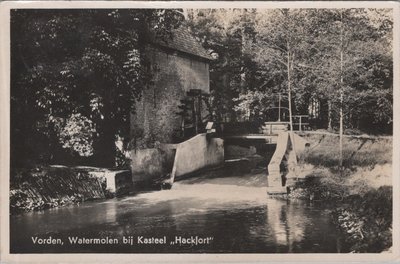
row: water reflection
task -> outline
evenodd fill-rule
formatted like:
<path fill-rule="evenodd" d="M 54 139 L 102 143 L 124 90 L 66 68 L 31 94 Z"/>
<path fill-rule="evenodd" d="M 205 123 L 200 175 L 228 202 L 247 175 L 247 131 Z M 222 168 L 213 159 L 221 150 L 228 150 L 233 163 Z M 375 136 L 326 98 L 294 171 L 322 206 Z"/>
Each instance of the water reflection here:
<path fill-rule="evenodd" d="M 222 179 L 206 179 L 199 182 L 185 181 L 177 183 L 172 190 L 144 193 L 124 198 L 85 203 L 81 205 L 30 213 L 11 217 L 11 252 L 256 252 L 260 253 L 289 252 L 338 252 L 336 231 L 331 224 L 328 214 L 329 210 L 320 205 L 312 205 L 305 203 L 271 199 L 267 197 L 265 187 L 237 185 L 243 180 L 226 177 Z M 154 237 L 167 236 L 170 240 L 176 236 L 212 236 L 215 240 L 209 245 L 180 247 L 168 245 L 148 246 L 99 245 L 79 246 L 66 245 L 62 246 L 33 246 L 31 236 L 44 236 L 46 235 L 65 238 L 70 236 L 102 237 L 107 236 L 121 238 L 128 235 Z"/>

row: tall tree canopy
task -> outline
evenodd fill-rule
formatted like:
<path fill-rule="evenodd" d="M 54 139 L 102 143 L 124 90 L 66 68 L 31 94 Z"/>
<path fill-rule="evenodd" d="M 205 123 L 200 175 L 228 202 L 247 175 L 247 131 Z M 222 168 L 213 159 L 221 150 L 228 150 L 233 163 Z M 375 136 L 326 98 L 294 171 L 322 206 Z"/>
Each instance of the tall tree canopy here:
<path fill-rule="evenodd" d="M 339 127 L 339 110 L 343 106 L 345 128 L 353 128 L 389 131 L 392 120 L 392 30 L 393 19 L 391 9 L 259 9 L 253 10 L 235 9 L 193 10 L 189 12 L 189 20 L 195 33 L 202 40 L 205 47 L 215 52 L 216 61 L 211 65 L 211 71 L 219 74 L 211 75 L 211 87 L 215 89 L 216 110 L 222 113 L 234 112 L 233 117 L 254 117 L 273 118 L 267 110 L 278 102 L 277 93 L 292 93 L 293 114 L 318 114 L 318 127 L 327 128 Z M 221 99 L 231 102 L 224 105 L 225 109 L 219 109 Z M 340 103 L 340 91 L 343 86 L 344 102 Z M 341 72 L 343 72 L 343 85 L 341 83 Z M 344 56 L 341 62 L 341 48 Z M 313 110 L 309 109 L 316 105 Z"/>
<path fill-rule="evenodd" d="M 187 23 L 206 49 L 210 51 L 215 58 L 210 65 L 210 88 L 212 92 L 212 105 L 218 121 L 225 121 L 234 120 L 238 118 L 234 108 L 236 103 L 234 99 L 238 97 L 241 92 L 254 89 L 258 80 L 257 73 L 258 75 L 257 66 L 252 58 L 253 54 L 246 51 L 254 36 L 254 21 L 255 9 L 196 9 L 187 11 L 188 15 Z"/>
<path fill-rule="evenodd" d="M 134 102 L 151 79 L 144 47 L 150 31 L 160 37 L 169 37 L 170 29 L 179 25 L 183 16 L 175 10 L 141 9 L 106 10 L 94 9 L 82 10 L 13 10 L 11 16 L 11 56 L 11 100 L 12 130 L 13 161 L 23 161 L 48 153 L 58 153 L 54 150 L 62 146 L 79 156 L 92 156 L 97 165 L 106 166 L 114 166 L 116 136 L 128 138 L 130 112 L 134 110 Z M 51 161 L 51 156 L 42 156 L 41 161 Z"/>
<path fill-rule="evenodd" d="M 34 158 L 46 161 L 63 159 L 61 148 L 75 155 L 91 157 L 99 166 L 114 166 L 116 137 L 128 139 L 130 111 L 134 111 L 134 102 L 151 82 L 151 74 L 144 47 L 150 32 L 162 38 L 169 38 L 171 29 L 181 24 L 185 13 L 186 24 L 216 59 L 210 63 L 210 85 L 212 92 L 212 112 L 217 121 L 232 121 L 246 119 L 276 119 L 276 114 L 269 112 L 277 103 L 277 93 L 290 93 L 293 114 L 306 114 L 315 115 L 317 128 L 338 128 L 341 110 L 344 127 L 389 132 L 392 121 L 393 74 L 392 41 L 393 20 L 391 10 L 382 9 L 197 9 L 180 11 L 169 9 L 133 9 L 113 10 L 88 9 L 84 10 L 11 10 L 11 135 L 13 162 L 24 161 Z"/>

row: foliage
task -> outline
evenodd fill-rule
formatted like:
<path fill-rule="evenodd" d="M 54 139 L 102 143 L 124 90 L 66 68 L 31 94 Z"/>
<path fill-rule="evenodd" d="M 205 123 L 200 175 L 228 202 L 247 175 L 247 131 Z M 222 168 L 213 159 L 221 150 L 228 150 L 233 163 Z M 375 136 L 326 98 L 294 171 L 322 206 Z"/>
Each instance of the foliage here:
<path fill-rule="evenodd" d="M 62 127 L 58 124 L 56 125 L 60 143 L 62 143 L 62 147 L 65 148 L 70 149 L 76 152 L 81 156 L 91 156 L 93 153 L 93 137 L 96 132 L 93 122 L 89 119 L 78 113 L 77 114 L 73 114 L 68 118 L 67 118 L 65 123 Z"/>
<path fill-rule="evenodd" d="M 392 84 L 393 80 L 391 50 L 392 21 L 390 12 L 386 10 L 354 9 L 345 9 L 334 12 L 330 11 L 327 18 L 320 15 L 317 21 L 325 21 L 333 16 L 335 23 L 329 31 L 319 35 L 318 41 L 325 42 L 324 46 L 332 55 L 322 53 L 319 59 L 322 71 L 327 71 L 323 76 L 333 76 L 337 75 L 340 62 L 339 56 L 331 56 L 343 50 L 342 67 L 343 86 L 338 87 L 338 77 L 323 83 L 328 87 L 337 87 L 336 92 L 330 88 L 323 91 L 332 103 L 332 114 L 336 115 L 340 108 L 343 108 L 345 115 L 345 126 L 352 128 L 378 127 L 390 123 L 392 114 Z M 343 27 L 343 36 L 342 47 L 338 46 L 339 32 Z M 343 88 L 343 104 L 340 104 L 338 93 Z M 342 12 L 342 18 L 338 17 Z"/>
<path fill-rule="evenodd" d="M 267 114 L 269 107 L 273 106 L 273 102 L 271 96 L 270 96 L 263 92 L 257 91 L 249 91 L 246 93 L 241 93 L 238 98 L 234 98 L 233 101 L 238 103 L 234 107 L 235 112 L 242 116 L 263 116 Z"/>
<path fill-rule="evenodd" d="M 135 100 L 139 98 L 141 91 L 151 83 L 150 67 L 145 50 L 145 44 L 151 37 L 164 38 L 170 37 L 170 29 L 178 26 L 182 18 L 176 10 L 140 9 L 107 10 L 102 9 L 62 10 L 27 10 L 20 9 L 11 11 L 11 55 L 11 83 L 12 145 L 14 146 L 13 161 L 35 159 L 43 152 L 56 153 L 55 149 L 61 145 L 85 156 L 93 154 L 100 166 L 114 166 L 115 140 L 117 135 L 127 140 L 130 114 L 134 110 Z M 43 142 L 50 150 L 45 146 L 37 147 L 32 141 Z M 73 132 L 73 136 L 68 139 L 68 132 Z M 81 142 L 76 139 L 80 136 L 84 136 Z"/>
<path fill-rule="evenodd" d="M 340 52 L 341 48 L 340 33 L 343 27 L 343 44 L 344 56 L 343 81 L 345 124 L 346 128 L 356 128 L 378 130 L 389 132 L 392 119 L 392 84 L 393 80 L 392 59 L 392 28 L 393 20 L 391 11 L 386 9 L 250 9 L 209 9 L 205 10 L 190 10 L 189 15 L 189 24 L 202 42 L 204 47 L 212 51 L 217 59 L 211 65 L 211 87 L 213 91 L 214 106 L 219 116 L 229 113 L 231 117 L 235 118 L 265 115 L 267 108 L 271 107 L 271 103 L 261 104 L 260 93 L 264 99 L 277 104 L 276 92 L 288 93 L 288 71 L 290 71 L 293 95 L 292 102 L 294 114 L 308 114 L 310 104 L 317 101 L 321 112 L 309 114 L 318 115 L 320 125 L 325 128 L 337 127 L 340 105 Z M 284 106 L 288 105 L 288 99 L 284 99 Z M 343 18 L 339 17 L 342 11 Z"/>
<path fill-rule="evenodd" d="M 290 51 L 292 55 L 292 78 L 294 93 L 293 105 L 298 114 L 307 114 L 310 99 L 314 98 L 322 102 L 326 100 L 331 104 L 327 119 L 337 118 L 340 107 L 340 80 L 341 76 L 340 63 L 340 53 L 341 49 L 340 34 L 341 27 L 343 27 L 344 35 L 344 63 L 343 67 L 344 79 L 344 109 L 346 116 L 345 123 L 347 127 L 359 127 L 362 122 L 376 123 L 391 122 L 391 112 L 392 65 L 390 52 L 391 48 L 391 21 L 390 14 L 382 10 L 354 9 L 337 10 L 323 9 L 309 10 L 305 9 L 301 10 L 292 9 L 285 12 L 268 11 L 269 16 L 262 16 L 259 34 L 265 35 L 267 40 L 258 44 L 262 49 L 266 48 L 275 63 L 285 64 L 284 57 Z M 287 34 L 291 34 L 286 39 L 291 50 L 286 49 L 282 44 Z M 272 24 L 280 25 L 270 30 Z M 343 11 L 343 20 L 339 15 Z"/>
<path fill-rule="evenodd" d="M 198 9 L 194 10 L 188 10 L 188 18 L 187 23 L 204 47 L 209 50 L 215 59 L 210 64 L 210 84 L 212 99 L 212 106 L 218 121 L 235 120 L 237 115 L 234 109 L 238 102 L 232 99 L 238 98 L 240 94 L 252 89 L 258 85 L 257 66 L 253 58 L 253 54 L 249 53 L 247 49 L 254 36 L 254 16 L 256 11 L 252 9 Z"/>
<path fill-rule="evenodd" d="M 346 235 L 346 241 L 351 247 L 351 252 L 380 252 L 391 247 L 392 245 L 392 187 L 384 186 L 376 190 L 372 190 L 361 196 L 360 195 L 348 197 L 345 204 L 338 208 L 335 213 L 336 221 L 339 226 Z"/>
<path fill-rule="evenodd" d="M 40 210 L 73 204 L 82 203 L 83 199 L 82 195 L 78 194 L 73 195 L 69 196 L 64 196 L 60 198 L 53 198 L 49 201 L 45 202 L 42 198 L 38 198 L 34 200 L 28 198 L 26 194 L 26 190 L 22 189 L 14 189 L 10 191 L 10 213 L 15 214 L 23 212 L 35 211 Z"/>
<path fill-rule="evenodd" d="M 316 102 L 319 106 L 318 118 L 320 126 L 337 128 L 339 109 L 344 108 L 345 116 L 344 120 L 346 128 L 390 132 L 392 122 L 393 86 L 392 36 L 393 20 L 391 11 L 386 9 L 194 9 L 185 11 L 187 16 L 186 24 L 215 59 L 210 63 L 211 112 L 217 121 L 252 119 L 264 119 L 270 114 L 269 109 L 277 106 L 276 92 L 286 93 L 291 84 L 293 114 L 308 114 L 310 104 Z M 96 9 L 74 10 L 19 10 L 11 10 L 11 139 L 13 163 L 30 159 L 46 162 L 65 159 L 63 147 L 77 155 L 89 156 L 101 166 L 114 166 L 116 153 L 115 137 L 123 138 L 125 146 L 128 140 L 130 115 L 142 90 L 151 84 L 153 65 L 149 64 L 144 44 L 154 37 L 164 39 L 170 37 L 171 29 L 182 24 L 182 14 L 172 9 L 128 9 L 118 10 Z M 344 69 L 340 72 L 340 50 L 344 50 L 343 65 Z M 343 88 L 344 102 L 340 103 L 339 87 Z M 338 39 L 343 28 L 343 47 Z M 73 129 L 74 136 L 67 138 L 67 131 Z M 340 86 L 340 76 L 342 71 L 344 86 Z M 288 106 L 288 100 L 284 97 L 283 106 Z M 80 122 L 74 115 L 80 114 Z M 76 128 L 82 125 L 86 128 Z"/>

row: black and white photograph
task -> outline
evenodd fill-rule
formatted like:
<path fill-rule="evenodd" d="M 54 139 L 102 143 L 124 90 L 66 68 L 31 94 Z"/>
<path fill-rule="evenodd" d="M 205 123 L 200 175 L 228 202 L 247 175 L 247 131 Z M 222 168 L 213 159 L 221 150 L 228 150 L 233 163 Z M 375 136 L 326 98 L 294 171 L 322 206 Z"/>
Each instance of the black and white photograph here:
<path fill-rule="evenodd" d="M 394 227 L 394 192 L 394 170 L 396 147 L 394 110 L 395 64 L 400 60 L 395 57 L 395 7 L 355 7 L 281 6 L 264 8 L 261 3 L 239 7 L 203 5 L 146 6 L 98 7 L 93 3 L 84 7 L 38 6 L 26 8 L 22 5 L 9 8 L 9 87 L 2 87 L 9 93 L 9 177 L 1 175 L 8 186 L 7 200 L 7 232 L 8 254 L 94 254 L 116 253 L 135 254 L 147 253 L 222 254 L 277 254 L 320 253 L 361 255 L 367 253 L 394 254 L 394 239 L 398 232 Z"/>

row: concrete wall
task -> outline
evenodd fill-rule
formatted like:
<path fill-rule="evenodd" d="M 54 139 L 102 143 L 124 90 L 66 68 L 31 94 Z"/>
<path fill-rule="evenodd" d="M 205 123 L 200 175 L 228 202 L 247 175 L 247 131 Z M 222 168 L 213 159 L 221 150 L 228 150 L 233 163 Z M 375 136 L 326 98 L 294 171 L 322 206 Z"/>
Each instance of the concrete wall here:
<path fill-rule="evenodd" d="M 163 144 L 155 148 L 131 151 L 132 178 L 134 185 L 138 183 L 151 183 L 158 179 L 163 178 L 169 174 L 172 182 L 186 175 L 205 168 L 221 165 L 224 163 L 224 144 L 222 139 L 216 138 L 210 138 L 205 134 L 200 134 L 188 140 L 178 144 Z"/>
<path fill-rule="evenodd" d="M 304 151 L 307 145 L 310 144 L 306 140 L 294 133 L 286 132 L 280 132 L 278 136 L 276 149 L 268 165 L 268 193 L 285 193 L 286 189 L 281 187 L 288 185 L 286 184 L 290 184 L 297 176 L 295 172 L 297 165 L 297 158 L 300 153 Z M 284 181 L 282 177 L 282 176 L 284 176 Z"/>
<path fill-rule="evenodd" d="M 209 67 L 208 63 L 191 57 L 178 54 L 169 54 L 164 51 L 149 47 L 147 50 L 153 69 L 154 67 L 153 78 L 154 84 L 149 87 L 145 87 L 141 98 L 136 104 L 136 113 L 131 116 L 131 149 L 153 148 L 155 142 L 168 143 L 177 143 L 180 135 L 181 118 L 177 113 L 181 110 L 177 107 L 181 104 L 180 100 L 186 98 L 186 92 L 192 89 L 200 89 L 205 92 L 209 93 Z"/>
<path fill-rule="evenodd" d="M 104 172 L 104 176 L 106 180 L 106 191 L 113 195 L 122 195 L 128 193 L 132 190 L 133 186 L 131 171 L 127 170 L 120 170 L 118 171 L 106 171 Z"/>
<path fill-rule="evenodd" d="M 300 156 L 301 153 L 305 151 L 306 147 L 310 145 L 310 144 L 307 140 L 300 136 L 295 133 L 293 133 L 293 136 L 292 140 L 294 147 L 297 156 Z M 291 136 L 292 134 L 289 133 L 289 136 Z"/>
<path fill-rule="evenodd" d="M 218 138 L 208 138 L 207 134 L 200 134 L 186 141 L 181 143 L 177 146 L 174 164 L 171 177 L 173 181 L 178 179 L 183 176 L 205 168 L 224 164 L 224 147 L 223 140 Z"/>
<path fill-rule="evenodd" d="M 281 173 L 281 165 L 284 159 L 286 154 L 288 153 L 288 149 L 290 146 L 289 133 L 285 132 L 281 132 L 278 136 L 276 149 L 268 165 L 268 185 L 269 187 L 276 186 L 282 186 Z"/>
<path fill-rule="evenodd" d="M 173 165 L 176 149 L 176 145 L 172 144 L 162 144 L 156 148 L 144 149 L 132 150 L 130 155 L 131 157 L 131 163 L 132 179 L 133 183 L 150 183 L 154 180 L 171 173 Z"/>

